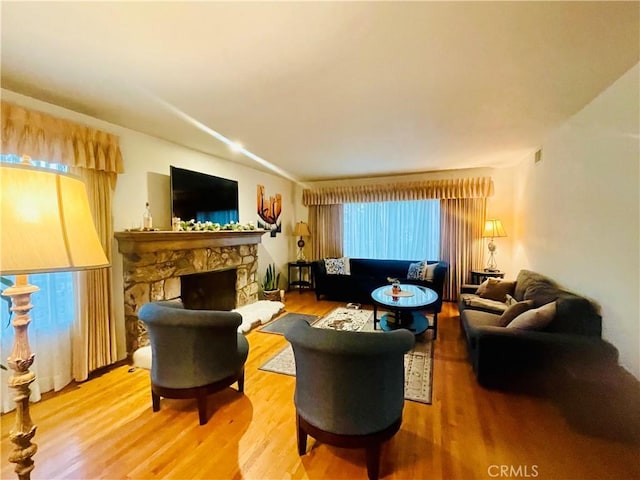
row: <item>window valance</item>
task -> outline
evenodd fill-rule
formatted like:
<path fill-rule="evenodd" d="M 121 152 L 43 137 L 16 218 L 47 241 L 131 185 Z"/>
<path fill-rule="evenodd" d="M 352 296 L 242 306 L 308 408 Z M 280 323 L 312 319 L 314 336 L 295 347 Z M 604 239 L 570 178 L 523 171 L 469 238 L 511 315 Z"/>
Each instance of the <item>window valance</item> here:
<path fill-rule="evenodd" d="M 433 180 L 415 182 L 327 187 L 316 189 L 304 189 L 303 194 L 303 202 L 304 206 L 315 205 L 325 205 L 351 203 L 437 199 L 484 198 L 492 196 L 494 192 L 493 180 L 489 177 Z"/>
<path fill-rule="evenodd" d="M 37 159 L 46 159 L 50 162 L 114 173 L 123 173 L 122 157 L 117 136 L 63 119 L 20 107 L 6 102 L 1 102 L 1 133 L 2 137 L 1 152 L 25 154 Z"/>

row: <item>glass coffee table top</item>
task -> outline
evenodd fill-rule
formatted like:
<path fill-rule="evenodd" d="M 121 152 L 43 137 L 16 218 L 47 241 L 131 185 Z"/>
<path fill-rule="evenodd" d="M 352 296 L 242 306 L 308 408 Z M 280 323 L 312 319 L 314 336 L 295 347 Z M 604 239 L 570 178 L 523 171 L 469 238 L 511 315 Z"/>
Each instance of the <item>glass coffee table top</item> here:
<path fill-rule="evenodd" d="M 385 306 L 395 309 L 400 309 L 414 310 L 426 307 L 437 301 L 438 297 L 436 292 L 428 288 L 415 285 L 405 284 L 400 285 L 401 293 L 398 297 L 391 296 L 391 285 L 382 286 L 376 289 L 370 294 L 372 298 L 378 305 Z M 403 295 L 402 293 L 411 294 L 407 296 Z"/>

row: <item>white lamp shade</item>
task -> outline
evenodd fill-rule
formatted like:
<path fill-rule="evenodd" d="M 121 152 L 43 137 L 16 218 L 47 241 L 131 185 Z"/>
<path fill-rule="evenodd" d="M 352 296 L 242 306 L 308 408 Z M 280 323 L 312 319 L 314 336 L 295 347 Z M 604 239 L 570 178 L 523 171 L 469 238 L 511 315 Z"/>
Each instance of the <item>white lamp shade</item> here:
<path fill-rule="evenodd" d="M 93 223 L 84 182 L 77 177 L 50 170 L 23 165 L 1 165 L 0 170 L 0 219 L 1 223 L 0 240 L 0 273 L 5 274 L 23 274 L 87 269 L 108 266 L 108 262 Z"/>

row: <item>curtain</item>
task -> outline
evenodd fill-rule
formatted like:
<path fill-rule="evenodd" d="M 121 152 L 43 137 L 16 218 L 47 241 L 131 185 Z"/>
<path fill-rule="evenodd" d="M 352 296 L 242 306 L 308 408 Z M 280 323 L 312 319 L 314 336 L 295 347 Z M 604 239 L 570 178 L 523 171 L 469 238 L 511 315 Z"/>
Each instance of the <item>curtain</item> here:
<path fill-rule="evenodd" d="M 441 200 L 440 228 L 441 234 L 440 259 L 449 263 L 450 267 L 449 273 L 444 285 L 444 300 L 457 301 L 460 286 L 465 282 L 470 270 L 481 267 L 482 261 L 482 235 L 486 206 L 486 198 L 466 199 L 445 199 Z"/>
<path fill-rule="evenodd" d="M 356 258 L 365 258 L 411 260 L 433 260 L 439 258 L 440 223 L 440 202 L 436 200 L 419 200 L 415 201 L 354 203 L 344 204 L 344 256 Z"/>
<path fill-rule="evenodd" d="M 30 370 L 37 376 L 31 386 L 31 401 L 40 401 L 42 393 L 52 390 L 60 390 L 72 380 L 72 371 L 71 367 L 72 349 L 71 331 L 75 318 L 75 312 L 73 284 L 73 273 L 69 272 L 34 274 L 28 276 L 29 284 L 39 287 L 40 291 L 33 293 L 31 297 L 33 308 L 30 313 L 31 319 L 28 331 L 30 348 L 35 354 L 35 360 Z M 11 352 L 14 335 L 7 302 L 0 302 L 0 328 L 2 332 L 0 346 L 1 361 L 4 365 Z M 14 395 L 8 384 L 9 377 L 13 374 L 12 370 L 2 371 L 0 386 L 2 413 L 9 412 L 15 408 Z M 16 281 L 12 275 L 9 279 Z"/>
<path fill-rule="evenodd" d="M 20 107 L 3 101 L 1 105 L 1 128 L 2 142 L 0 143 L 1 153 L 28 155 L 33 158 L 55 163 L 117 173 L 123 173 L 122 157 L 117 136 L 43 113 Z"/>
<path fill-rule="evenodd" d="M 307 189 L 303 190 L 303 204 L 307 206 L 351 203 L 400 201 L 438 199 L 469 198 L 485 198 L 493 195 L 493 180 L 489 177 L 480 177 L 478 178 L 469 178 L 434 180 L 415 182 L 380 184 L 352 185 L 344 186 L 326 187 L 313 190 Z"/>
<path fill-rule="evenodd" d="M 335 204 L 337 205 L 315 205 L 309 207 L 309 225 L 312 236 L 312 256 L 314 260 L 329 257 L 339 257 L 343 256 L 343 205 Z"/>
<path fill-rule="evenodd" d="M 31 110 L 5 102 L 1 102 L 2 115 L 0 128 L 2 137 L 1 152 L 25 154 L 35 158 L 72 167 L 73 173 L 82 177 L 86 185 L 95 225 L 107 257 L 111 260 L 111 246 L 113 239 L 113 230 L 111 212 L 112 197 L 118 173 L 123 172 L 122 157 L 117 136 L 40 112 Z M 111 272 L 108 268 L 89 272 L 75 274 L 78 297 L 77 312 L 73 333 L 73 372 L 77 380 L 86 379 L 89 371 L 113 363 L 116 359 Z"/>
<path fill-rule="evenodd" d="M 116 329 L 112 293 L 112 272 L 110 267 L 78 272 L 75 275 L 77 290 L 77 306 L 78 318 L 74 325 L 73 340 L 73 377 L 78 381 L 87 380 L 89 372 L 117 361 Z M 109 261 L 112 262 L 112 249 L 113 229 L 111 213 L 112 198 L 115 185 L 115 174 L 79 167 L 71 170 L 83 179 L 87 188 L 88 198 L 93 218 L 102 246 Z"/>

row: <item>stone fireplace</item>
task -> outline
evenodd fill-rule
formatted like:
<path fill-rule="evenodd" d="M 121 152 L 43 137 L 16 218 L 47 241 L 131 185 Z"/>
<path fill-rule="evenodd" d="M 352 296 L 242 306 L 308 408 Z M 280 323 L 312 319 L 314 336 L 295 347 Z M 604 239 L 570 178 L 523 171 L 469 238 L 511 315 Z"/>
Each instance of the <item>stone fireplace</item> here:
<path fill-rule="evenodd" d="M 124 298 L 127 354 L 129 358 L 137 348 L 148 344 L 148 337 L 144 324 L 139 321 L 137 314 L 140 307 L 151 301 L 181 298 L 187 307 L 227 310 L 258 301 L 258 283 L 256 278 L 258 265 L 257 245 L 265 231 L 223 231 L 219 232 L 117 232 L 118 249 L 123 256 Z"/>

